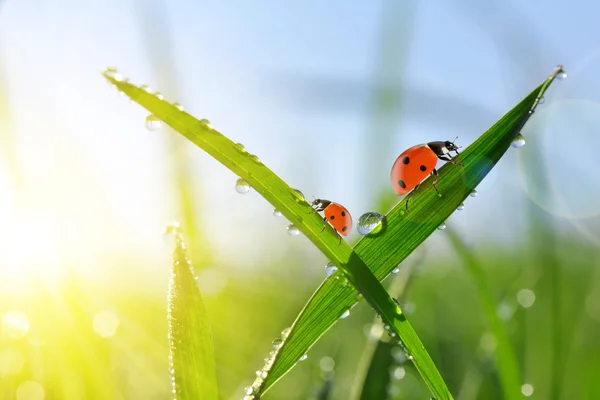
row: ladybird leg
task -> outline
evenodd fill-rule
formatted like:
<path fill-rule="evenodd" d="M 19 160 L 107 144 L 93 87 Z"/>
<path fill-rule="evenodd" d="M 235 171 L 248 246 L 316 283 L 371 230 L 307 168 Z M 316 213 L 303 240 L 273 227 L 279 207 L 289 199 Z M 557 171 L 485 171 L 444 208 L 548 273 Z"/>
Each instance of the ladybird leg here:
<path fill-rule="evenodd" d="M 440 193 L 436 185 L 438 181 L 439 177 L 439 175 L 437 169 L 434 168 L 432 172 L 432 175 L 435 177 L 432 183 L 434 188 L 439 195 Z"/>
<path fill-rule="evenodd" d="M 324 231 L 327 225 L 327 219 L 325 216 L 323 219 L 324 222 L 323 227 L 321 231 L 321 233 Z"/>
<path fill-rule="evenodd" d="M 448 155 L 444 155 L 442 156 L 438 156 L 438 158 L 444 161 L 449 162 L 452 164 L 460 166 L 465 166 L 461 163 L 458 163 L 453 159 L 457 157 L 449 157 Z"/>
<path fill-rule="evenodd" d="M 417 191 L 420 186 L 420 182 L 407 196 L 406 199 L 406 203 L 405 208 L 406 206 L 406 212 L 409 213 L 409 210 L 408 205 L 409 201 L 413 194 Z"/>
<path fill-rule="evenodd" d="M 339 242 L 338 246 L 340 246 L 342 242 L 342 240 L 341 236 L 337 235 L 339 236 Z"/>

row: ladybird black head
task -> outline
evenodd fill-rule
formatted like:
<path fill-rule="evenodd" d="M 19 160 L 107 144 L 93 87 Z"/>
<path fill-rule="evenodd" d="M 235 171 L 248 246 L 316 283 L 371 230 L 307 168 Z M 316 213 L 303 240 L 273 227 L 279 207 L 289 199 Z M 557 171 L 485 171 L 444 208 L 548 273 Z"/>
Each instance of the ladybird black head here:
<path fill-rule="evenodd" d="M 448 141 L 445 141 L 444 144 L 447 150 L 450 151 L 455 151 L 462 147 L 463 146 L 458 146 L 454 143 L 458 138 L 457 136 L 452 142 Z"/>
<path fill-rule="evenodd" d="M 312 208 L 313 208 L 317 211 L 322 211 L 328 206 L 331 204 L 331 201 L 319 199 L 315 199 L 311 204 Z"/>

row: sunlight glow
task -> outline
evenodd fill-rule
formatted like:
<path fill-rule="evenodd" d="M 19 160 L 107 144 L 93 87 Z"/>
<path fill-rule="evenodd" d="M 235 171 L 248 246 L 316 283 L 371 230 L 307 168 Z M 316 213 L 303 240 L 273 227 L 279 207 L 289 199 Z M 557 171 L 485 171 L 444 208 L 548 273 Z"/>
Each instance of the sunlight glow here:
<path fill-rule="evenodd" d="M 119 319 L 113 312 L 109 311 L 102 311 L 94 316 L 93 321 L 93 329 L 99 336 L 107 338 L 108 337 L 112 337 L 116 332 L 119 325 Z"/>
<path fill-rule="evenodd" d="M 18 386 L 16 400 L 43 400 L 45 397 L 45 392 L 41 384 L 38 383 L 38 382 L 32 381 L 23 382 L 19 387 Z"/>
<path fill-rule="evenodd" d="M 9 347 L 4 349 L 0 351 L 0 375 L 3 376 L 16 375 L 20 373 L 24 365 L 25 360 L 22 352 L 18 349 Z"/>
<path fill-rule="evenodd" d="M 28 316 L 24 312 L 16 310 L 11 310 L 4 314 L 2 321 L 2 335 L 4 338 L 16 340 L 21 338 L 26 335 L 30 328 L 30 322 Z"/>

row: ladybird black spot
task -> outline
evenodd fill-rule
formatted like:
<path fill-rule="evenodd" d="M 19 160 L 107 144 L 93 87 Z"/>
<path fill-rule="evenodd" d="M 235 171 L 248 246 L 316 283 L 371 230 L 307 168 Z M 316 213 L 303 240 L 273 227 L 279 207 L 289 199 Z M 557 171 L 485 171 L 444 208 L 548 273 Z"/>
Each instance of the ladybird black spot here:
<path fill-rule="evenodd" d="M 426 170 L 427 169 L 425 165 L 421 165 L 420 168 L 421 171 L 425 172 Z"/>
<path fill-rule="evenodd" d="M 398 185 L 402 188 L 406 188 L 406 185 L 404 181 L 403 180 L 399 180 L 398 183 Z"/>
<path fill-rule="evenodd" d="M 407 156 L 405 156 L 404 158 L 403 156 L 402 163 L 406 165 L 407 164 L 409 164 L 410 160 L 411 159 Z"/>
<path fill-rule="evenodd" d="M 345 226 L 342 228 L 342 232 L 345 232 L 347 230 L 347 226 Z"/>
<path fill-rule="evenodd" d="M 331 221 L 332 220 L 336 217 L 332 215 L 330 217 Z"/>
<path fill-rule="evenodd" d="M 344 218 L 346 216 L 346 212 L 344 211 L 342 211 L 341 214 Z"/>

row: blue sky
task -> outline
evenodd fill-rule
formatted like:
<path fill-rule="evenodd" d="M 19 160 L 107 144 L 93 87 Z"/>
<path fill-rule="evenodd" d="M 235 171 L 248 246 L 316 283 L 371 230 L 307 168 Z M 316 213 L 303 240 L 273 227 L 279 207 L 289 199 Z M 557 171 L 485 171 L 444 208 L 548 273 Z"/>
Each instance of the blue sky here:
<path fill-rule="evenodd" d="M 137 1 L 7 0 L 0 8 L 0 53 L 9 92 L 14 135 L 18 138 L 19 157 L 27 182 L 25 213 L 61 239 L 56 257 L 101 273 L 103 263 L 117 255 L 147 260 L 154 264 L 167 258 L 160 231 L 173 217 L 174 200 L 168 181 L 169 157 L 190 157 L 201 198 L 202 218 L 219 261 L 251 260 L 250 269 L 272 255 L 284 255 L 291 248 L 305 249 L 309 260 L 320 259 L 305 239 L 285 236 L 285 220 L 271 217 L 271 207 L 254 192 L 240 197 L 233 188 L 236 177 L 202 152 L 182 143 L 179 153 L 167 154 L 163 132 L 148 132 L 144 127 L 145 111 L 117 95 L 99 76 L 103 67 L 113 65 L 134 82 L 156 87 L 168 77 L 155 77 L 150 61 L 162 58 L 160 49 L 143 36 L 141 17 L 156 7 L 156 36 L 168 40 L 180 98 L 172 98 L 197 117 L 208 118 L 217 129 L 243 144 L 283 178 L 306 194 L 342 202 L 356 218 L 372 208 L 373 198 L 388 185 L 389 170 L 396 156 L 409 146 L 426 141 L 458 138 L 466 146 L 546 77 L 557 63 L 563 63 L 570 78 L 555 85 L 537 114 L 535 135 L 552 135 L 547 162 L 549 174 L 571 181 L 567 199 L 590 199 L 576 204 L 589 215 L 597 212 L 600 183 L 591 172 L 599 166 L 594 148 L 600 123 L 598 69 L 600 65 L 598 5 L 590 1 L 560 2 L 452 2 L 448 3 L 394 2 L 260 2 Z M 517 178 L 517 153 L 526 158 L 527 147 L 511 150 L 482 184 L 479 197 L 469 200 L 465 209 L 450 218 L 468 238 L 482 244 L 497 240 L 513 243 L 523 240 L 526 192 Z M 388 82 L 477 105 L 485 114 L 464 108 L 452 124 L 425 119 L 414 113 L 381 125 L 389 128 L 384 139 L 373 133 L 373 117 L 369 115 L 370 85 L 383 74 Z M 392 30 L 398 36 L 384 53 L 395 60 L 382 68 L 381 30 Z M 433 106 L 409 96 L 403 99 L 408 110 L 420 110 Z M 4 217 L 19 225 L 19 218 L 10 219 L 17 201 L 4 200 Z M 597 222 L 592 221 L 587 229 L 589 238 L 596 240 Z M 6 170 L 2 172 L 1 189 L 10 192 Z M 15 226 L 1 226 L 3 238 L 10 238 Z M 275 249 L 255 244 L 269 241 L 282 244 Z M 443 246 L 444 240 L 436 233 L 431 240 Z M 332 87 L 344 88 L 345 93 L 329 93 Z M 14 247 L 12 241 L 6 239 L 3 246 Z M 556 200 L 547 207 L 556 212 Z M 560 227 L 571 226 L 562 219 Z"/>

